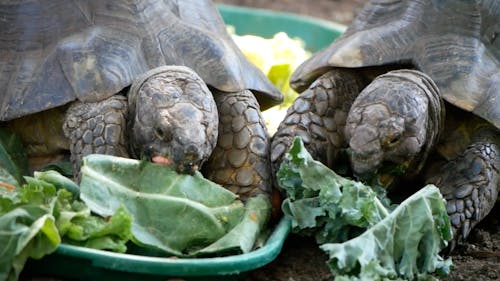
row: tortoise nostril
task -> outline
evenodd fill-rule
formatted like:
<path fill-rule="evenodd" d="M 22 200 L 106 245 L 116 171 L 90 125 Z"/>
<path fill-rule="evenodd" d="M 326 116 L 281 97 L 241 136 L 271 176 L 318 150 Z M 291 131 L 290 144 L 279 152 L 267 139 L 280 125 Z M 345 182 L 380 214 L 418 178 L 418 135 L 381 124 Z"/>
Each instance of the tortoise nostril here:
<path fill-rule="evenodd" d="M 199 148 L 194 145 L 189 145 L 188 147 L 187 145 L 186 151 L 186 155 L 193 156 L 197 156 L 199 153 Z"/>
<path fill-rule="evenodd" d="M 166 141 L 170 141 L 172 139 L 172 135 L 171 135 L 170 131 L 162 127 L 158 126 L 159 127 L 154 128 L 154 132 L 155 136 L 162 140 Z"/>
<path fill-rule="evenodd" d="M 159 128 L 156 128 L 154 132 L 155 132 L 156 136 L 160 138 L 164 138 L 163 137 L 164 132 Z"/>

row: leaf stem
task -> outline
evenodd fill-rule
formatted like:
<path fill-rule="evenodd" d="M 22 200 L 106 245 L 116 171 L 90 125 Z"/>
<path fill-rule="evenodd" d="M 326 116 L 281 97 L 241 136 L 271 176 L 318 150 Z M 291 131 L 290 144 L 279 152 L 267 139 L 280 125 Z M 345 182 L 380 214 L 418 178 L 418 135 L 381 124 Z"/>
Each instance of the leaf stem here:
<path fill-rule="evenodd" d="M 389 214 L 389 213 L 386 207 L 382 204 L 378 198 L 378 197 L 375 196 L 375 203 L 377 207 L 378 207 L 380 211 L 381 210 L 384 216 L 384 218 L 388 216 Z"/>

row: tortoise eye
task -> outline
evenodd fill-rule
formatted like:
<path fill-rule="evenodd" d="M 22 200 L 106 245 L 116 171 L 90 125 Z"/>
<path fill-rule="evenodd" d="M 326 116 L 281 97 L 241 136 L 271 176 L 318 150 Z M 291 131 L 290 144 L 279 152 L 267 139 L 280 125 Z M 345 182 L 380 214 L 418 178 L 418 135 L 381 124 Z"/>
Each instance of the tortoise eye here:
<path fill-rule="evenodd" d="M 389 136 L 386 140 L 385 143 L 390 146 L 393 146 L 397 144 L 401 141 L 401 136 L 400 134 L 396 134 L 396 135 Z"/>
<path fill-rule="evenodd" d="M 160 127 L 156 127 L 154 130 L 154 132 L 155 136 L 162 140 L 167 141 L 171 140 L 171 135 L 168 130 L 165 129 Z"/>

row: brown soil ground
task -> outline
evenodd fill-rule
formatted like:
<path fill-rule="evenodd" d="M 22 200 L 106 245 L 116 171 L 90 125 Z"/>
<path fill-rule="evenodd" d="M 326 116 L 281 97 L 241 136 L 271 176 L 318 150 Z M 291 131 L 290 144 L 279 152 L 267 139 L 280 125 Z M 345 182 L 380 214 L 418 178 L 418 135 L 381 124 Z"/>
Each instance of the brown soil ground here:
<path fill-rule="evenodd" d="M 458 247 L 451 255 L 454 265 L 451 274 L 442 280 L 454 281 L 463 280 L 500 280 L 500 227 L 499 220 L 500 209 L 498 205 L 490 214 L 471 234 L 467 243 Z M 327 257 L 318 247 L 313 239 L 290 235 L 285 244 L 283 250 L 275 261 L 264 267 L 249 273 L 246 280 L 293 281 L 311 281 L 332 280 L 333 278 L 325 264 Z M 269 9 L 285 12 L 289 12 L 312 16 L 348 25 L 367 1 L 363 0 L 219 0 L 215 2 L 221 3 Z"/>

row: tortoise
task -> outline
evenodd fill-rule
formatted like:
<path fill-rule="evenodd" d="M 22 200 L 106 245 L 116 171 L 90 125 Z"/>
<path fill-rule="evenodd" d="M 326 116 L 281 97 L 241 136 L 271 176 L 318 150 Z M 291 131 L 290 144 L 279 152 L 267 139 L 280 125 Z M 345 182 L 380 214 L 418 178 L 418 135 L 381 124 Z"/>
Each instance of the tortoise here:
<path fill-rule="evenodd" d="M 83 156 L 93 153 L 108 154 L 117 156 L 150 159 L 155 162 L 174 165 L 179 172 L 191 173 L 199 168 L 205 176 L 239 194 L 244 199 L 257 193 L 270 191 L 269 136 L 259 111 L 280 103 L 283 99 L 281 94 L 258 69 L 249 62 L 231 39 L 221 16 L 212 2 L 207 0 L 166 1 L 39 0 L 35 1 L 8 1 L 0 4 L 0 39 L 0 124 L 19 134 L 27 148 L 33 168 L 70 154 L 74 169 L 78 173 Z"/>
<path fill-rule="evenodd" d="M 498 198 L 500 161 L 500 51 L 500 6 L 497 1 L 458 1 L 454 0 L 390 1 L 373 0 L 366 5 L 343 35 L 299 66 L 290 79 L 290 85 L 301 93 L 287 112 L 271 142 L 271 158 L 273 169 L 277 170 L 294 137 L 300 136 L 313 157 L 333 169 L 341 170 L 343 163 L 347 162 L 352 174 L 363 181 L 376 176 L 378 182 L 397 189 L 397 183 L 403 180 L 419 181 L 437 184 L 444 197 L 454 233 L 451 248 L 467 238 L 472 228 L 490 212 Z"/>

